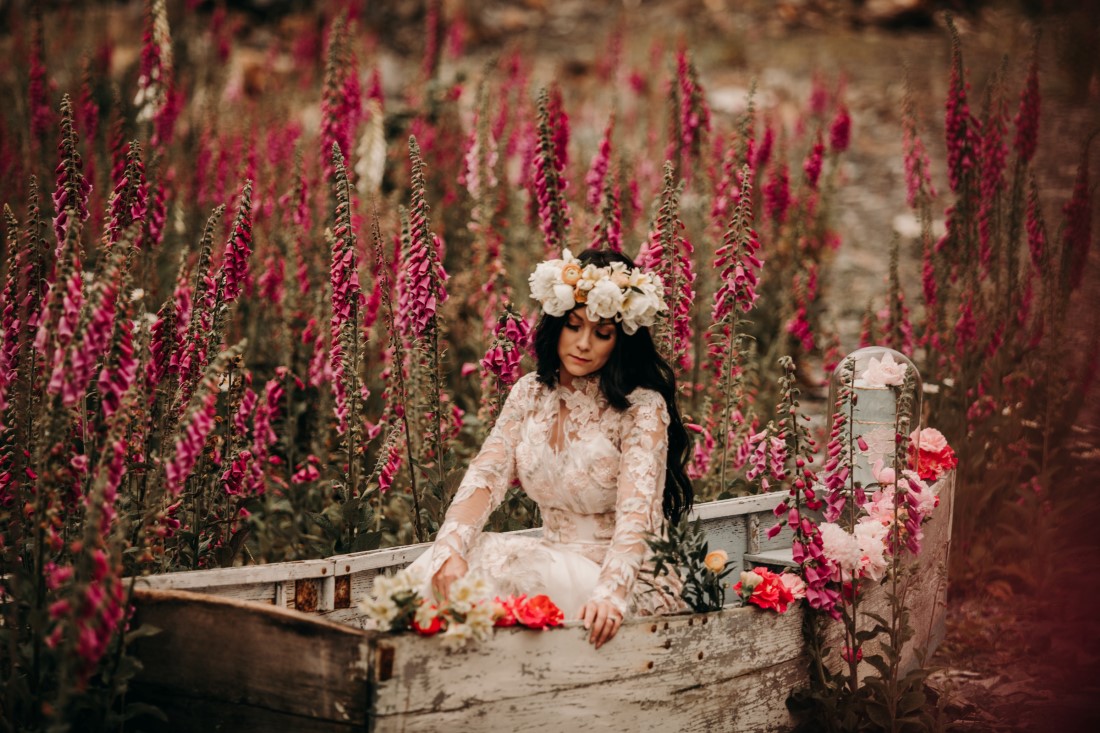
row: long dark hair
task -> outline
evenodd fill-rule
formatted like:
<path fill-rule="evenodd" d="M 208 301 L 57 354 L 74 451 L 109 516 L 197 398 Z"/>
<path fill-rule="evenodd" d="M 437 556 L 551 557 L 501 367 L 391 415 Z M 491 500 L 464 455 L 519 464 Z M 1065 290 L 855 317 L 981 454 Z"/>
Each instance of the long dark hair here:
<path fill-rule="evenodd" d="M 690 449 L 690 442 L 676 403 L 676 379 L 672 368 L 657 351 L 648 328 L 642 327 L 630 336 L 625 333 L 620 323 L 616 323 L 617 337 L 607 364 L 600 370 L 600 387 L 609 404 L 617 410 L 626 410 L 630 404 L 628 396 L 637 387 L 653 389 L 664 397 L 670 420 L 667 432 L 668 448 L 663 506 L 664 516 L 674 524 L 691 509 L 694 497 L 693 487 L 685 471 Z M 536 328 L 534 338 L 538 380 L 549 387 L 557 386 L 560 366 L 558 343 L 568 315 L 552 316 L 544 313 Z M 613 262 L 621 262 L 631 269 L 635 264 L 625 255 L 609 250 L 587 249 L 577 257 L 582 267 L 591 263 L 598 267 L 607 267 Z"/>

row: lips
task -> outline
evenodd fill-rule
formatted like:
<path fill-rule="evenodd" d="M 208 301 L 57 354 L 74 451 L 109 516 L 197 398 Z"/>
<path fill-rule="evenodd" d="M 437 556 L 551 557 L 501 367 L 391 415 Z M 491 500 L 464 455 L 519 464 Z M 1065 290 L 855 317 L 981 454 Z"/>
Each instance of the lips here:
<path fill-rule="evenodd" d="M 571 355 L 570 358 L 579 363 L 587 363 L 591 360 L 587 359 L 583 359 L 583 358 Z"/>

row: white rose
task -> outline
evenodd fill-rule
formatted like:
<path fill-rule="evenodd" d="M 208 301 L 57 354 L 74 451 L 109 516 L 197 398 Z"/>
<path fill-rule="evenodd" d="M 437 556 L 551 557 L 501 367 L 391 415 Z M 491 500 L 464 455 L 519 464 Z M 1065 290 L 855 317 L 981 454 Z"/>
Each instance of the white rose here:
<path fill-rule="evenodd" d="M 552 316 L 559 317 L 564 315 L 575 307 L 574 293 L 573 288 L 563 283 L 559 283 L 553 287 L 550 293 L 546 299 L 542 301 L 544 312 Z"/>
<path fill-rule="evenodd" d="M 614 319 L 619 313 L 623 306 L 623 291 L 608 279 L 600 279 L 587 294 L 587 309 L 590 320 L 607 319 Z"/>
<path fill-rule="evenodd" d="M 545 304 L 546 300 L 551 297 L 555 285 L 561 284 L 560 278 L 562 262 L 557 260 L 552 260 L 538 264 L 529 278 L 529 282 L 531 293 L 531 297 Z"/>
<path fill-rule="evenodd" d="M 850 579 L 853 572 L 858 572 L 862 563 L 862 552 L 857 539 L 835 523 L 822 523 L 819 527 L 823 545 L 822 550 L 826 557 L 836 563 L 842 571 L 844 579 Z"/>
<path fill-rule="evenodd" d="M 627 291 L 623 307 L 623 323 L 624 331 L 628 334 L 634 334 L 639 327 L 652 325 L 656 315 L 665 306 L 656 293 L 640 293 L 633 291 Z"/>

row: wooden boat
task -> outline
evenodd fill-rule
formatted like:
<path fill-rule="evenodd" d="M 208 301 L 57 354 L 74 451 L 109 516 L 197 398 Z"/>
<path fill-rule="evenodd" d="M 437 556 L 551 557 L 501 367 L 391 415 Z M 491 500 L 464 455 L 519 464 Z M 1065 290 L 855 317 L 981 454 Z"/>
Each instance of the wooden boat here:
<path fill-rule="evenodd" d="M 629 619 L 609 646 L 594 651 L 576 621 L 556 630 L 496 629 L 491 639 L 449 654 L 437 638 L 363 631 L 356 605 L 378 573 L 408 565 L 427 544 L 299 562 L 171 574 L 140 579 L 136 593 L 137 620 L 162 630 L 137 642 L 135 652 L 144 664 L 132 697 L 158 706 L 169 718 L 159 729 L 177 731 L 490 731 L 537 730 L 541 733 L 587 731 L 784 731 L 793 725 L 784 702 L 789 692 L 807 683 L 801 603 L 782 615 L 752 607 L 725 607 L 721 612 Z M 943 637 L 946 606 L 946 576 L 954 482 L 949 473 L 939 484 L 940 505 L 925 528 L 924 550 L 914 568 L 909 607 L 916 637 L 904 648 L 908 667 L 917 650 L 932 651 Z M 789 534 L 765 538 L 782 495 L 763 495 L 701 504 L 696 509 L 713 548 L 724 548 L 734 563 L 790 565 Z M 885 609 L 885 590 L 869 590 L 863 607 Z M 839 644 L 841 624 L 832 624 L 833 648 Z"/>

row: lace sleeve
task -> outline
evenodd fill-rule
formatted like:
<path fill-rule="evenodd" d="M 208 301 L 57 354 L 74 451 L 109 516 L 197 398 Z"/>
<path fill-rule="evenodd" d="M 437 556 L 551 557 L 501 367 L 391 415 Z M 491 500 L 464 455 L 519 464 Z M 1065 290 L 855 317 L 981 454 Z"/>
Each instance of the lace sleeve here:
<path fill-rule="evenodd" d="M 480 532 L 492 511 L 503 499 L 516 474 L 515 465 L 515 447 L 520 431 L 520 425 L 531 406 L 537 384 L 532 373 L 522 378 L 514 385 L 494 426 L 478 454 L 471 462 L 437 534 L 430 572 L 433 576 L 448 558 L 455 555 L 465 559 L 471 545 Z"/>
<path fill-rule="evenodd" d="M 655 522 L 660 515 L 665 481 L 669 417 L 666 404 L 660 394 L 651 390 L 637 390 L 631 396 L 631 405 L 627 410 L 622 421 L 621 455 L 616 506 L 616 521 L 613 535 L 592 600 L 610 602 L 626 615 L 629 604 L 628 600 L 647 551 L 646 536 L 656 529 Z"/>

